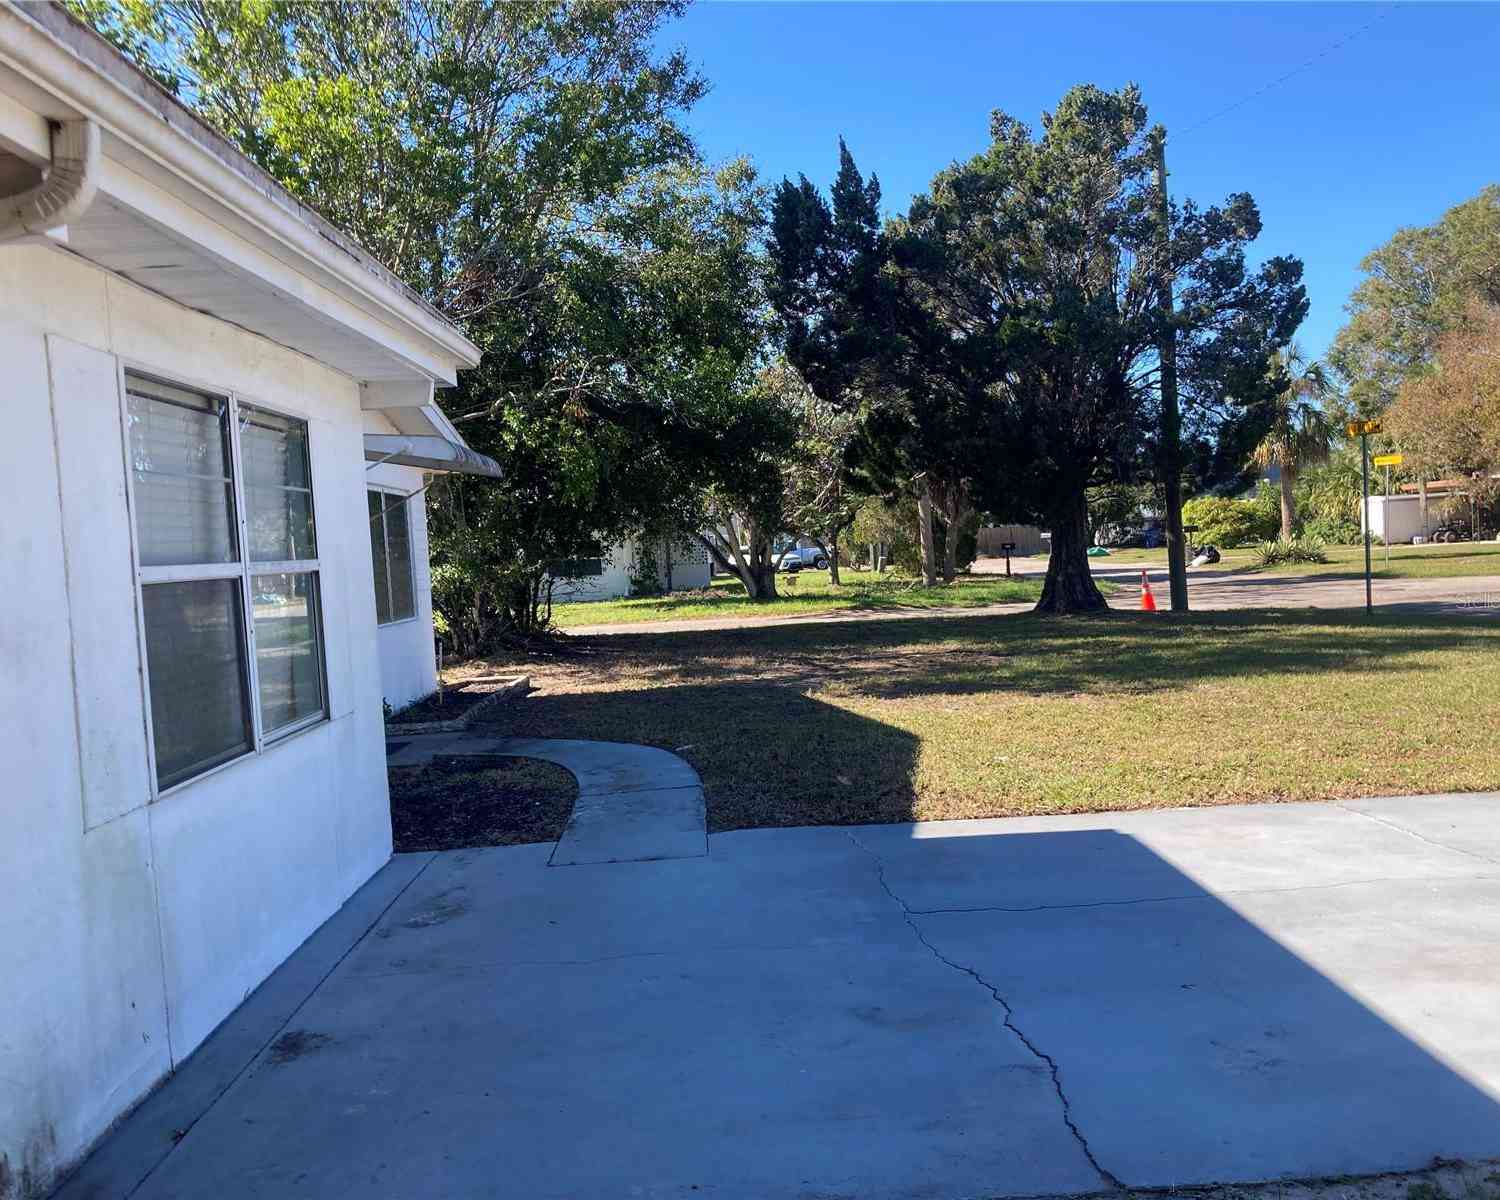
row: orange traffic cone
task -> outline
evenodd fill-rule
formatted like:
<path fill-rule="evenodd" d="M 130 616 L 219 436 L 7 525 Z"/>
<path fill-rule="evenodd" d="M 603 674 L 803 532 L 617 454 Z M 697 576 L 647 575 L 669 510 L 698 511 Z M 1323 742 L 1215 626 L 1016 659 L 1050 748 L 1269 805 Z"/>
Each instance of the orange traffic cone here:
<path fill-rule="evenodd" d="M 1148 578 L 1147 571 L 1142 569 L 1142 579 L 1141 610 L 1148 612 L 1156 612 L 1157 608 Z"/>

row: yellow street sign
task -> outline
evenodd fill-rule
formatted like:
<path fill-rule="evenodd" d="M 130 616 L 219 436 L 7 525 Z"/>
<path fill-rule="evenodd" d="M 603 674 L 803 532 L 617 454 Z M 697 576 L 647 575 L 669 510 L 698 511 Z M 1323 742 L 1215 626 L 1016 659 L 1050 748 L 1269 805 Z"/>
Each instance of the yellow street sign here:
<path fill-rule="evenodd" d="M 1350 437 L 1365 435 L 1373 435 L 1382 432 L 1382 423 L 1377 420 L 1361 420 L 1347 422 L 1346 431 Z"/>
<path fill-rule="evenodd" d="M 1404 461 L 1404 456 L 1399 453 L 1391 453 L 1393 454 L 1378 455 L 1374 457 L 1372 461 L 1374 466 L 1379 467 L 1389 467 L 1402 465 Z"/>

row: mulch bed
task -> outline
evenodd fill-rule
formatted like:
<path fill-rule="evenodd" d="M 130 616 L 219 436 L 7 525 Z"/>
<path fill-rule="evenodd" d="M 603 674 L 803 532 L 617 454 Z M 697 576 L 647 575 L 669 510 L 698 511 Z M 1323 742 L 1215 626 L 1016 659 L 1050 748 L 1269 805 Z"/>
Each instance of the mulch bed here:
<path fill-rule="evenodd" d="M 387 724 L 395 729 L 404 725 L 457 719 L 507 685 L 503 680 L 454 684 L 400 710 L 387 720 Z"/>
<path fill-rule="evenodd" d="M 494 756 L 464 756 L 437 760 L 424 767 L 392 769 L 389 774 L 394 847 L 397 852 L 450 850 L 469 847 L 498 846 L 554 841 L 561 836 L 577 796 L 577 784 L 570 771 L 540 760 Z"/>

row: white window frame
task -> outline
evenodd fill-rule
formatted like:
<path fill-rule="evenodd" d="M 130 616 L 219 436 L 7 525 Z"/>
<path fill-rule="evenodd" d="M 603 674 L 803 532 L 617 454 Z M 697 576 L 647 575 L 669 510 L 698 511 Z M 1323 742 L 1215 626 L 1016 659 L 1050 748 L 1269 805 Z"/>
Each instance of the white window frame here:
<path fill-rule="evenodd" d="M 307 414 L 285 409 L 229 388 L 187 379 L 181 375 L 117 356 L 117 384 L 131 557 L 135 575 L 135 607 L 148 769 L 152 801 L 167 797 L 277 746 L 295 735 L 331 721 L 320 538 L 318 558 L 268 562 L 252 562 L 244 493 L 240 406 L 242 401 L 248 407 L 308 425 L 309 505 L 316 539 L 318 531 L 312 424 Z M 157 768 L 144 611 L 144 587 L 154 584 L 224 579 L 239 581 L 245 660 L 244 680 L 251 727 L 251 746 L 246 751 L 169 786 L 161 788 Z M 239 562 L 145 567 L 141 565 L 126 374 L 200 393 L 225 402 L 228 410 L 230 464 Z M 253 606 L 253 577 L 274 574 L 314 574 L 317 602 L 313 616 L 319 652 L 319 667 L 323 710 L 267 733 L 262 722 Z"/>
<path fill-rule="evenodd" d="M 380 621 L 377 603 L 377 629 L 390 628 L 418 620 L 420 613 L 420 608 L 415 566 L 415 537 L 409 501 L 421 492 L 407 492 L 396 486 L 366 482 L 367 493 L 375 492 L 400 499 L 405 507 L 407 522 L 407 570 L 411 580 L 412 612 L 410 616 Z M 386 555 L 387 577 L 387 588 L 390 592 L 389 574 L 390 560 L 388 533 L 383 505 L 382 510 L 382 540 Z M 372 590 L 374 582 L 372 560 Z M 366 515 L 368 520 L 368 506 L 366 506 Z"/>

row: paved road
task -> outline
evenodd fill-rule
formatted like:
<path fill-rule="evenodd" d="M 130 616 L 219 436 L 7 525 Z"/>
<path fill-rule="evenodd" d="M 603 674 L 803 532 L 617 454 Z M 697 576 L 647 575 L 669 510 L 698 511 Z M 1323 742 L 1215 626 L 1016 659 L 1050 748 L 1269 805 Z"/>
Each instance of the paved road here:
<path fill-rule="evenodd" d="M 549 867 L 551 845 L 401 856 L 363 890 L 110 1139 L 60 1197 L 370 1200 L 621 1197 L 734 1200 L 1014 1196 L 1377 1172 L 1500 1153 L 1500 794 L 875 827 L 768 830 L 711 835 L 707 856 L 658 862 Z"/>
<path fill-rule="evenodd" d="M 1362 576 L 1312 576 L 1199 572 L 1189 575 L 1190 606 L 1201 611 L 1244 609 L 1299 608 L 1337 609 L 1362 608 L 1365 603 L 1365 585 Z M 1500 614 L 1500 576 L 1425 579 L 1421 578 L 1374 580 L 1371 594 L 1376 605 L 1428 611 L 1459 611 Z M 1138 608 L 1140 568 L 1095 568 L 1096 577 L 1121 583 L 1122 590 L 1110 598 L 1113 607 Z M 1148 572 L 1158 604 L 1165 609 L 1168 595 L 1167 571 L 1163 569 Z"/>
<path fill-rule="evenodd" d="M 1365 600 L 1362 576 L 1287 576 L 1203 571 L 1190 573 L 1190 605 L 1197 611 L 1270 608 L 1362 608 Z M 970 617 L 1025 612 L 1033 608 L 1030 603 L 922 609 L 868 609 L 782 616 L 710 618 L 598 624 L 572 627 L 566 631 L 577 636 L 711 631 L 725 629 L 907 619 L 918 617 Z M 1375 580 L 1373 601 L 1380 606 L 1398 606 L 1426 612 L 1462 612 L 1500 616 L 1500 576 L 1436 579 Z M 1122 584 L 1109 602 L 1118 609 L 1138 609 L 1141 568 L 1094 564 L 1094 576 Z M 1148 572 L 1159 606 L 1167 608 L 1167 579 L 1165 568 Z M 1003 573 L 1003 560 L 980 559 L 975 565 L 975 574 Z M 1044 574 L 1046 570 L 1019 560 L 1015 567 L 1017 574 Z"/>

